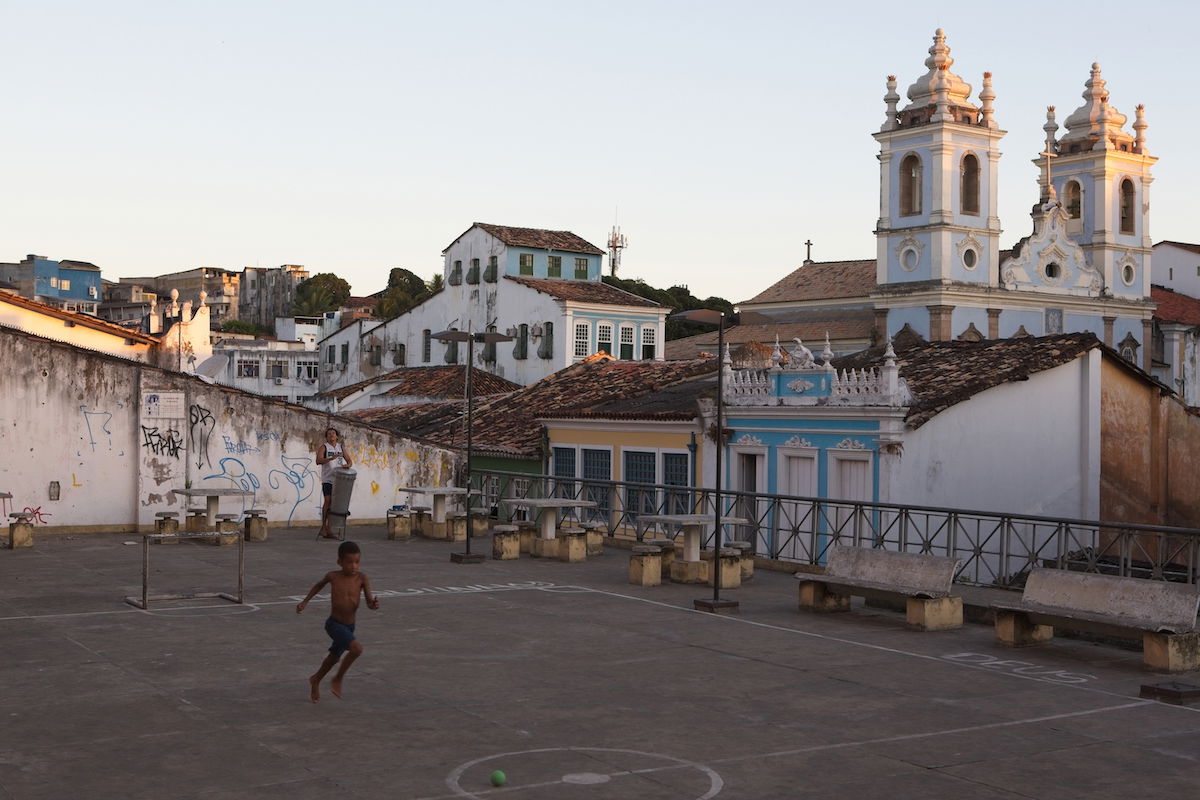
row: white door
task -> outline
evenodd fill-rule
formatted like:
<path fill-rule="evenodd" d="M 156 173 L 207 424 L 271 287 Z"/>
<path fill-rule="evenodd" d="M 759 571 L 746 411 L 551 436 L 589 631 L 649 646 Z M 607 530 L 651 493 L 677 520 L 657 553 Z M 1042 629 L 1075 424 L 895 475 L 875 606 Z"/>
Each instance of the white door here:
<path fill-rule="evenodd" d="M 857 544 L 856 537 L 871 536 L 870 531 L 860 523 L 867 521 L 861 518 L 855 520 L 855 508 L 849 503 L 858 502 L 870 502 L 873 496 L 872 489 L 871 462 L 869 458 L 832 456 L 829 497 L 834 501 L 845 501 L 834 508 L 833 518 L 835 530 L 829 533 L 837 533 L 841 543 L 848 545 Z M 870 510 L 864 512 L 869 518 Z"/>
<path fill-rule="evenodd" d="M 776 546 L 779 558 L 803 560 L 807 561 L 813 545 L 812 534 L 815 528 L 814 517 L 817 512 L 812 502 L 780 500 L 776 532 Z M 783 468 L 779 483 L 780 493 L 792 497 L 816 497 L 818 490 L 818 473 L 815 455 L 785 455 L 782 462 Z"/>

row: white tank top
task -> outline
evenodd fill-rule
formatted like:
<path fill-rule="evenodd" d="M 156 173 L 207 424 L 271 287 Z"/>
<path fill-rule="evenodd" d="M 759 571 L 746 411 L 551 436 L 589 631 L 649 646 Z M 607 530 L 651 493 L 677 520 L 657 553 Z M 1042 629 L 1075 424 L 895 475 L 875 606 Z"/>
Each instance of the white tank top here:
<path fill-rule="evenodd" d="M 344 465 L 344 461 L 341 457 L 342 453 L 342 447 L 340 442 L 334 446 L 327 443 L 322 443 L 325 456 L 335 455 L 339 457 L 321 464 L 321 479 L 322 483 L 332 483 L 334 470 L 339 467 Z"/>

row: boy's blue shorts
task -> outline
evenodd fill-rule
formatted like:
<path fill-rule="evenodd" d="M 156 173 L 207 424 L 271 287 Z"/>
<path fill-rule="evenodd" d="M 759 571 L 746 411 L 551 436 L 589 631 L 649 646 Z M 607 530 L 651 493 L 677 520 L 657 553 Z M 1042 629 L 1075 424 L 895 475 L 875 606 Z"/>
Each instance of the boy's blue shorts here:
<path fill-rule="evenodd" d="M 331 617 L 326 620 L 325 630 L 333 641 L 328 651 L 338 657 L 345 652 L 355 638 L 355 625 L 343 623 Z"/>

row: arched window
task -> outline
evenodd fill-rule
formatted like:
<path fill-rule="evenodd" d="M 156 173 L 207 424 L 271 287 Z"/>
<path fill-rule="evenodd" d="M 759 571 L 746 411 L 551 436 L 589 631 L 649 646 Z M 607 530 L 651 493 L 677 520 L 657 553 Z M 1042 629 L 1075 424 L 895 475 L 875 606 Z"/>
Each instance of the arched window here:
<path fill-rule="evenodd" d="M 1079 219 L 1081 216 L 1081 187 L 1079 182 L 1072 180 L 1067 183 L 1065 193 L 1066 199 L 1065 208 L 1070 219 Z"/>
<path fill-rule="evenodd" d="M 1134 213 L 1135 193 L 1133 181 L 1126 179 L 1121 182 L 1120 193 L 1120 232 L 1124 234 L 1135 234 Z"/>
<path fill-rule="evenodd" d="M 922 180 L 922 168 L 921 161 L 914 153 L 903 158 L 900 167 L 900 216 L 907 216 L 921 214 Z"/>
<path fill-rule="evenodd" d="M 961 213 L 966 214 L 977 215 L 980 211 L 979 193 L 980 189 L 980 169 L 978 160 L 972 153 L 963 157 L 961 173 Z"/>

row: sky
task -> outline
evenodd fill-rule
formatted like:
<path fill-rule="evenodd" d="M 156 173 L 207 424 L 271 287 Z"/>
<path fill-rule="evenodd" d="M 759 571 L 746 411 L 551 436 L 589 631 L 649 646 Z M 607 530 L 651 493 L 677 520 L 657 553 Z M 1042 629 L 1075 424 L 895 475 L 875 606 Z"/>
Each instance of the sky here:
<path fill-rule="evenodd" d="M 747 300 L 801 265 L 810 238 L 814 261 L 874 258 L 879 180 L 875 133 L 883 122 L 886 75 L 897 74 L 901 94 L 921 74 L 935 28 L 945 28 L 956 72 L 979 93 L 983 71 L 993 72 L 996 119 L 1004 131 L 999 185 L 1004 248 L 1029 233 L 1047 104 L 1057 105 L 1060 124 L 1079 104 L 1092 61 L 1100 61 L 1114 106 L 1133 121 L 1135 105 L 1146 104 L 1147 150 L 1159 159 L 1151 192 L 1151 239 L 1200 242 L 1189 199 L 1200 178 L 1191 56 L 1200 5 L 1174 0 L 1087 4 L 880 2 L 829 3 L 689 0 L 374 2 L 73 2 L 0 0 L 6 123 L 0 136 L 0 261 L 17 261 L 30 253 L 97 264 L 106 280 L 207 267 L 300 265 L 346 278 L 359 296 L 384 288 L 389 269 L 402 266 L 427 279 L 442 269 L 441 251 L 474 222 L 572 231 L 603 249 L 615 223 L 629 239 L 619 274 L 661 287 L 686 284 L 695 296 Z"/>

